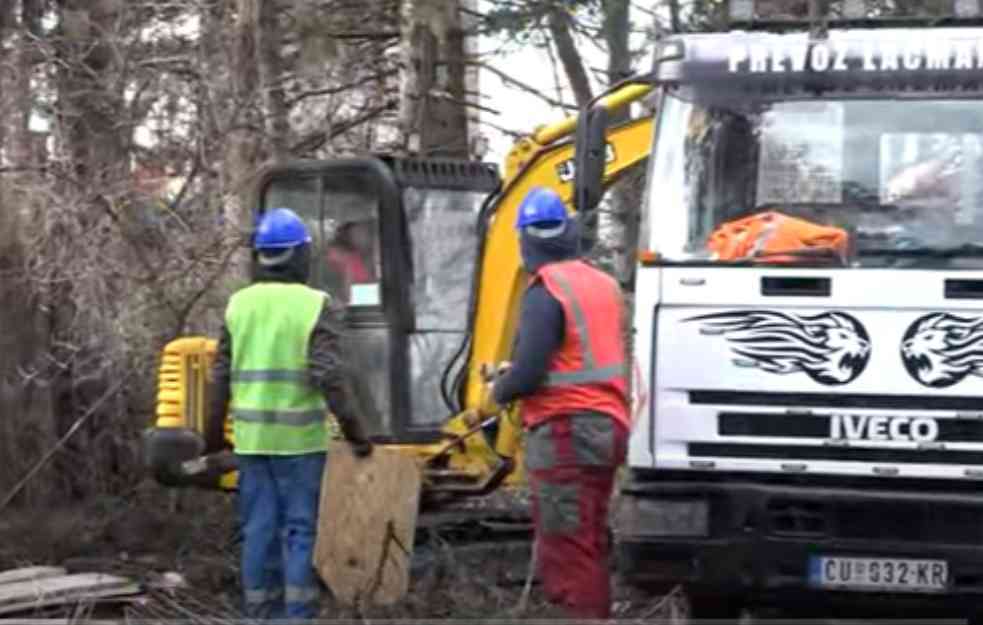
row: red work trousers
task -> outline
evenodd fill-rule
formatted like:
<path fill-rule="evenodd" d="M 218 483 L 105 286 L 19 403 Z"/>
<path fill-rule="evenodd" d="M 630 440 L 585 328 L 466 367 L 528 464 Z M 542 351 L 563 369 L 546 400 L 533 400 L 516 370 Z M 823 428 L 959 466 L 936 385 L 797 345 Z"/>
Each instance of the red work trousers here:
<path fill-rule="evenodd" d="M 566 608 L 572 618 L 603 619 L 610 617 L 609 543 L 607 527 L 608 507 L 617 468 L 624 461 L 628 434 L 626 428 L 607 415 L 596 413 L 579 413 L 555 417 L 526 432 L 526 466 L 531 488 L 540 577 L 548 600 Z"/>

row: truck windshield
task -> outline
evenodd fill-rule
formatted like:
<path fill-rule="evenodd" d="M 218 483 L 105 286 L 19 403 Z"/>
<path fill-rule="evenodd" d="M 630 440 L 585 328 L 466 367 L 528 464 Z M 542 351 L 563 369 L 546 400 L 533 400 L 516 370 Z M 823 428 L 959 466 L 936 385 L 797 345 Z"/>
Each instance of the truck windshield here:
<path fill-rule="evenodd" d="M 705 95 L 684 87 L 669 92 L 660 110 L 655 151 L 651 163 L 646 237 L 651 248 L 667 263 L 720 262 L 832 263 L 847 266 L 921 266 L 932 263 L 971 268 L 983 266 L 983 102 L 950 98 L 902 98 L 779 99 L 742 93 Z"/>

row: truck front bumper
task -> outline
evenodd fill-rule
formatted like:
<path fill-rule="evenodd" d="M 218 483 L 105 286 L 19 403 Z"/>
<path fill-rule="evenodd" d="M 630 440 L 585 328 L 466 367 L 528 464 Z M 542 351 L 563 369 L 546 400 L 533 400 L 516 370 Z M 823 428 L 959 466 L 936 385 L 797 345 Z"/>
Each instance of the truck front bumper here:
<path fill-rule="evenodd" d="M 741 481 L 669 481 L 630 483 L 623 489 L 613 520 L 619 572 L 631 583 L 661 585 L 683 583 L 710 591 L 761 597 L 768 601 L 799 602 L 808 596 L 822 596 L 824 601 L 869 602 L 888 599 L 895 608 L 907 600 L 921 605 L 938 598 L 954 608 L 958 597 L 983 604 L 983 496 L 970 492 L 900 491 L 884 488 L 795 486 Z M 830 589 L 810 577 L 810 561 L 814 556 L 866 558 L 888 558 L 946 561 L 949 578 L 944 590 L 916 592 L 874 589 Z"/>

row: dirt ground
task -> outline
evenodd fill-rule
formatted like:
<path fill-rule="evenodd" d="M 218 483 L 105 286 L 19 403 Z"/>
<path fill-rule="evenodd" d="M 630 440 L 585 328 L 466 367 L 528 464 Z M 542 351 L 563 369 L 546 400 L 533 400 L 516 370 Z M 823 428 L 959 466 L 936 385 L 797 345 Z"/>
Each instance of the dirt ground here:
<path fill-rule="evenodd" d="M 133 577 L 152 589 L 133 603 L 110 605 L 57 607 L 23 617 L 83 616 L 181 619 L 187 622 L 205 623 L 239 616 L 238 553 L 234 495 L 184 490 L 178 495 L 147 481 L 128 495 L 44 510 L 5 510 L 0 518 L 0 571 L 30 565 L 60 565 L 72 572 L 109 572 Z M 409 596 L 397 606 L 358 609 L 336 605 L 326 593 L 321 616 L 328 619 L 407 618 L 415 619 L 547 619 L 563 617 L 543 601 L 535 583 L 524 613 L 514 612 L 521 598 L 529 552 L 520 543 L 519 551 L 503 549 L 477 555 L 448 548 L 439 557 L 440 565 L 427 564 L 412 578 Z M 614 610 L 620 620 L 665 618 L 672 603 L 621 586 L 614 581 Z M 181 588 L 154 589 L 166 573 L 178 573 L 188 586 Z"/>

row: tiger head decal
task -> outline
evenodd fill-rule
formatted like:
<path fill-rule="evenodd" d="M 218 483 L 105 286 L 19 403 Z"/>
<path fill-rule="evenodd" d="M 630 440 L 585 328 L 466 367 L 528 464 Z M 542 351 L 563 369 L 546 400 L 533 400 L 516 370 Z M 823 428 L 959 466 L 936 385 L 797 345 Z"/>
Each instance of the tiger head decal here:
<path fill-rule="evenodd" d="M 829 312 L 806 316 L 762 310 L 751 310 L 718 313 L 694 317 L 685 320 L 701 323 L 701 333 L 708 335 L 721 335 L 730 343 L 736 365 L 754 367 L 773 374 L 804 373 L 822 385 L 842 385 L 852 381 L 863 372 L 869 360 L 871 347 L 869 337 L 864 327 L 853 317 L 841 312 Z"/>
<path fill-rule="evenodd" d="M 946 313 L 931 313 L 916 320 L 905 333 L 901 347 L 901 356 L 908 373 L 922 385 L 938 388 L 952 386 L 970 375 L 983 376 L 983 317 L 962 317 Z"/>

